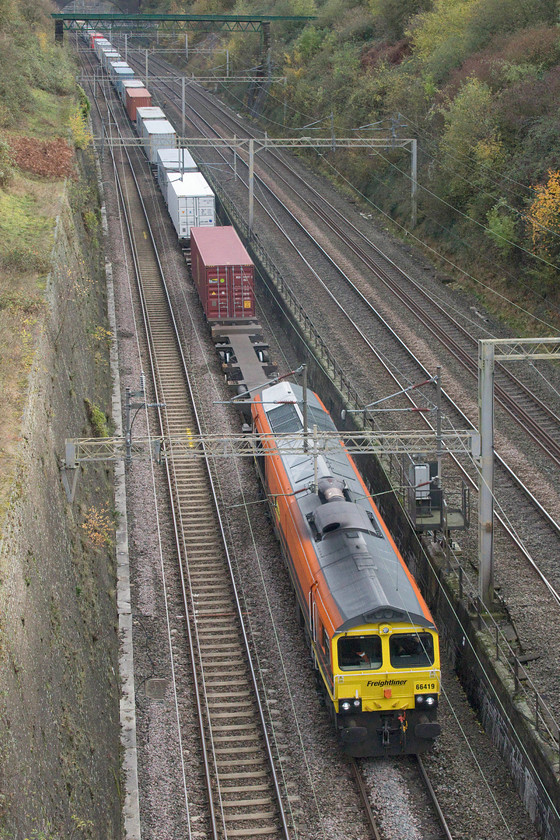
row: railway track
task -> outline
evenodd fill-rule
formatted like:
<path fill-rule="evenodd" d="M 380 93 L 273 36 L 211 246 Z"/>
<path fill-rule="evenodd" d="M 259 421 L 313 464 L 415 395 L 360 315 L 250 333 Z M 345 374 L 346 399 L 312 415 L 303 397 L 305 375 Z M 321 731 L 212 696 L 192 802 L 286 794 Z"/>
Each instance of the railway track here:
<path fill-rule="evenodd" d="M 527 576 L 522 564 L 527 563 L 536 576 L 531 587 L 532 593 L 539 592 L 538 603 L 543 605 L 547 617 L 556 613 L 560 605 L 560 573 L 553 560 L 558 551 L 559 526 L 557 520 L 536 497 L 535 493 L 516 475 L 514 470 L 497 454 L 497 468 L 496 489 L 508 490 L 503 509 L 497 507 L 495 515 L 498 523 L 515 546 L 515 552 L 508 551 L 507 564 L 499 577 L 505 578 L 508 601 L 518 579 Z M 547 720 L 554 720 L 560 713 L 555 693 L 548 688 L 549 676 L 544 660 L 537 654 L 521 667 L 529 690 L 528 699 L 534 692 L 542 709 L 546 709 Z M 348 320 L 399 387 L 403 387 L 399 361 L 399 375 L 395 375 L 394 365 L 379 353 L 367 336 L 368 327 L 360 328 L 349 314 L 347 301 L 343 305 L 327 285 L 323 283 L 326 293 Z M 520 618 L 514 607 L 514 616 L 520 639 L 532 639 L 512 648 L 509 641 L 503 640 L 507 654 L 515 662 L 516 656 L 534 648 L 533 630 L 536 621 L 524 607 Z M 413 371 L 409 374 L 407 384 L 418 379 L 418 369 L 423 372 L 419 375 L 430 376 L 411 351 L 395 334 L 391 327 L 375 313 L 378 320 L 386 324 L 387 332 L 400 343 L 402 350 L 412 362 Z M 472 598 L 477 598 L 476 568 L 474 564 L 466 571 L 459 560 L 464 583 L 468 581 Z M 452 426 L 464 426 L 465 413 L 450 399 L 447 411 Z M 465 469 L 465 465 L 457 463 L 458 468 L 476 492 L 476 479 L 473 472 Z M 367 305 L 370 312 L 374 311 L 365 294 L 358 291 L 360 297 Z M 523 509 L 523 530 L 520 534 L 518 512 Z M 320 271 L 314 270 L 314 280 L 322 283 Z M 547 413 L 547 422 L 554 424 L 556 415 Z M 273 217 L 269 207 L 262 204 L 263 211 Z M 200 124 L 194 128 L 195 135 L 201 133 Z M 500 636 L 501 628 L 495 627 L 495 633 Z M 205 120 L 206 130 L 210 130 L 209 121 Z M 512 605 L 521 599 L 516 595 Z M 551 738 L 554 744 L 554 723 Z M 508 579 L 508 570 L 511 565 L 512 571 Z M 334 265 L 334 261 L 326 255 L 329 262 Z M 324 249 L 315 242 L 324 254 Z M 303 224 L 297 222 L 301 230 Z"/>
<path fill-rule="evenodd" d="M 279 778 L 259 696 L 259 686 L 251 656 L 210 470 L 206 461 L 175 456 L 172 450 L 165 459 L 178 556 L 180 561 L 187 640 L 192 668 L 192 690 L 195 694 L 203 769 L 208 797 L 208 836 L 221 840 L 243 837 L 289 837 L 288 820 L 283 804 Z M 135 172 L 142 174 L 146 164 L 141 152 L 135 149 L 129 156 L 120 151 L 113 157 L 131 242 L 148 344 L 156 398 L 159 407 L 161 433 L 171 438 L 200 428 L 186 361 L 181 347 L 157 251 Z M 118 112 L 107 103 L 107 111 L 100 116 L 120 131 Z"/>
<path fill-rule="evenodd" d="M 216 619 L 216 611 L 212 608 L 208 609 L 208 604 L 215 604 L 214 595 L 211 590 L 216 587 L 215 580 L 209 582 L 209 589 L 206 589 L 204 584 L 201 590 L 203 600 L 206 606 L 198 608 L 202 617 L 207 610 L 209 612 L 210 624 L 208 637 L 200 647 L 207 647 L 209 656 L 208 662 L 208 668 L 212 669 L 212 654 L 215 647 L 214 641 L 215 637 L 211 629 L 213 623 Z M 223 667 L 223 661 L 222 657 L 227 658 L 233 650 L 227 645 L 218 656 L 217 660 L 222 659 L 221 664 L 217 662 L 216 666 L 219 671 Z M 227 758 L 231 750 L 231 740 L 226 733 L 225 737 L 228 743 L 225 746 L 225 758 Z M 251 829 L 244 831 L 240 829 L 242 835 L 249 836 L 257 836 L 261 832 L 256 832 Z M 189 485 L 193 477 L 189 475 L 184 475 L 182 480 Z M 225 624 L 220 635 L 223 639 L 223 634 L 228 632 Z M 234 793 L 240 793 L 235 791 L 235 782 L 232 782 L 230 787 Z M 253 805 L 257 806 L 258 794 L 252 800 Z M 217 699 L 218 704 L 222 702 L 219 696 L 222 692 L 218 692 Z M 262 801 L 261 807 L 265 807 L 265 801 Z M 449 833 L 440 835 L 450 837 Z M 226 830 L 228 826 L 222 825 L 223 829 Z M 234 810 L 237 806 L 233 804 L 231 806 Z M 434 833 L 433 837 L 440 837 Z M 193 656 L 194 658 L 195 652 L 193 647 Z M 264 819 L 263 813 L 260 817 Z M 244 803 L 239 803 L 240 807 Z M 233 803 L 238 800 L 232 800 Z M 179 519 L 177 523 L 179 527 Z M 203 561 L 202 566 L 205 565 Z"/>
<path fill-rule="evenodd" d="M 415 760 L 418 771 L 418 778 L 427 798 L 432 818 L 432 830 L 429 836 L 430 840 L 454 840 L 451 832 L 434 788 L 431 783 L 422 757 L 418 755 Z M 373 840 L 383 840 L 383 834 L 370 803 L 369 796 L 362 770 L 362 765 L 365 760 L 351 759 L 349 763 L 368 821 Z M 425 811 L 423 815 L 425 822 L 428 815 Z"/>
<path fill-rule="evenodd" d="M 535 420 L 531 412 L 522 410 L 521 403 L 528 401 L 531 396 L 526 386 L 502 367 L 500 374 L 504 380 L 511 381 L 518 390 L 514 395 L 502 385 L 497 384 L 497 392 L 504 405 L 508 406 L 514 417 L 552 458 L 560 457 L 560 444 L 549 430 L 556 427 L 559 417 L 538 399 L 533 407 L 546 421 L 548 428 Z M 446 336 L 441 320 L 448 315 L 438 306 L 439 319 L 432 318 L 427 312 L 429 299 L 417 283 L 412 286 L 422 296 L 414 302 L 409 293 L 400 289 L 400 282 L 405 275 L 392 262 L 387 269 L 387 261 L 383 255 L 385 266 L 373 261 L 361 245 L 351 245 L 368 269 L 383 280 L 399 298 L 423 322 L 430 323 L 434 333 L 440 340 L 445 340 Z M 560 526 L 555 518 L 518 477 L 504 459 L 497 454 L 497 486 L 500 487 L 500 472 L 505 473 L 501 484 L 519 495 L 514 507 L 529 502 L 534 509 L 537 523 L 533 529 L 538 536 L 537 545 L 542 546 L 542 536 L 554 543 L 560 534 Z M 399 344 L 402 351 L 413 364 L 409 368 L 408 383 L 419 375 L 429 378 L 430 374 L 403 341 L 399 339 L 381 314 L 375 310 L 365 293 L 343 273 L 310 235 L 311 239 L 358 297 L 360 305 L 365 307 L 369 316 L 373 316 Z M 399 364 L 400 377 L 395 376 L 394 370 L 367 337 L 371 327 L 366 321 L 361 328 L 357 324 L 355 315 L 349 315 L 347 303 L 342 304 L 338 296 L 321 279 L 321 271 L 315 271 L 315 280 L 323 285 L 324 292 L 331 299 L 332 303 L 352 325 L 353 329 L 399 388 L 403 386 L 402 373 L 404 366 Z M 527 557 L 557 602 L 560 585 L 560 578 L 556 583 L 548 579 L 553 570 L 539 571 L 539 563 L 534 560 L 530 549 L 525 546 L 516 529 L 508 523 L 508 517 L 498 512 L 497 519 L 521 552 Z M 469 339 L 471 352 L 474 346 L 471 338 L 457 321 L 453 321 L 459 331 L 462 343 L 454 339 L 450 340 L 463 365 L 473 375 L 477 366 L 476 358 L 463 347 L 464 340 Z M 341 236 L 340 215 L 333 207 L 329 206 L 329 216 L 314 200 L 308 201 L 301 197 L 300 203 L 305 203 L 325 221 L 336 235 Z M 472 426 L 471 422 L 449 394 L 443 391 L 447 404 L 447 418 L 452 428 L 465 424 Z M 476 475 L 471 468 L 468 473 L 463 465 L 457 465 L 474 492 L 477 488 Z M 551 543 L 549 554 L 554 554 L 554 545 Z M 365 237 L 355 229 L 355 236 Z M 334 215 L 338 218 L 335 223 L 330 217 Z M 263 211 L 270 214 L 268 208 L 263 206 Z M 210 125 L 205 121 L 206 129 L 210 131 Z M 323 199 L 323 207 L 328 205 Z"/>

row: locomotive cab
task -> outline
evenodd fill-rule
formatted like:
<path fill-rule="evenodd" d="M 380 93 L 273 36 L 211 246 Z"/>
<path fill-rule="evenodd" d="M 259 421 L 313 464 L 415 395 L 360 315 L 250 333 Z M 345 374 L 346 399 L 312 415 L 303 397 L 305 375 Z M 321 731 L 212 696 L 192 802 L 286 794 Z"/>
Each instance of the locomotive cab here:
<path fill-rule="evenodd" d="M 382 624 L 375 628 L 366 626 L 332 637 L 333 683 L 333 711 L 341 741 L 346 751 L 355 756 L 401 754 L 427 751 L 440 732 L 440 727 L 436 720 L 439 697 L 440 680 L 438 638 L 435 632 L 422 627 Z"/>

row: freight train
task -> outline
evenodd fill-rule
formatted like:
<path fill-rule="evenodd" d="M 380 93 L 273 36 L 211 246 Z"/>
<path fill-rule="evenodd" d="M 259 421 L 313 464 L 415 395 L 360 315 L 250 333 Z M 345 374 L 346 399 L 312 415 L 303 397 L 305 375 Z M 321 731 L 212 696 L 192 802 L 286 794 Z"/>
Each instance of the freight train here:
<path fill-rule="evenodd" d="M 191 239 L 191 273 L 229 383 L 235 382 L 238 392 L 255 394 L 248 417 L 260 441 L 255 463 L 269 503 L 273 524 L 284 554 L 322 694 L 345 752 L 354 757 L 381 756 L 426 752 L 440 733 L 437 717 L 441 678 L 437 629 L 432 616 L 343 442 L 334 438 L 318 452 L 304 434 L 303 417 L 320 431 L 337 431 L 319 396 L 307 390 L 305 411 L 302 387 L 281 380 L 271 385 L 267 379 L 274 371 L 255 316 L 254 264 L 232 227 L 215 227 L 207 212 L 201 225 L 198 203 L 191 202 L 191 215 L 181 227 L 180 205 L 171 215 L 180 238 Z M 172 184 L 184 185 L 188 176 L 201 176 L 187 150 L 174 148 L 172 128 L 152 106 L 150 93 L 137 85 L 99 33 L 89 33 L 89 42 L 112 77 L 132 122 L 136 122 L 149 160 L 157 165 L 157 179 L 169 209 Z M 110 64 L 119 63 L 119 74 Z"/>
<path fill-rule="evenodd" d="M 269 361 L 267 344 L 263 340 L 261 327 L 255 315 L 254 264 L 232 226 L 216 226 L 215 196 L 188 150 L 177 146 L 177 134 L 162 109 L 153 105 L 152 96 L 108 40 L 100 33 L 85 30 L 82 37 L 97 56 L 113 85 L 140 139 L 145 153 L 151 166 L 187 259 L 213 338 L 222 360 L 224 375 L 239 391 L 255 389 L 277 369 Z"/>

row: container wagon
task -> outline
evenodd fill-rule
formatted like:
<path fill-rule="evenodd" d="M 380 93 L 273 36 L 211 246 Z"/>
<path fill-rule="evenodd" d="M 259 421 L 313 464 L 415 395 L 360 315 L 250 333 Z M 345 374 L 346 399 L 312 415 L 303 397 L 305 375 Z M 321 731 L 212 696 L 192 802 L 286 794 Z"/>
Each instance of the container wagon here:
<path fill-rule="evenodd" d="M 103 39 L 106 37 L 102 34 L 97 32 L 91 32 L 89 35 L 89 44 L 92 50 L 95 46 L 95 41 L 99 39 Z"/>
<path fill-rule="evenodd" d="M 159 107 L 150 105 L 150 106 L 137 107 L 136 118 L 136 125 L 137 133 L 142 137 L 142 125 L 144 121 L 151 120 L 165 120 L 166 116 L 163 110 Z"/>
<path fill-rule="evenodd" d="M 103 49 L 108 48 L 112 48 L 112 46 L 108 39 L 104 38 L 99 38 L 95 40 L 94 45 L 94 51 L 97 57 L 100 59 Z"/>
<path fill-rule="evenodd" d="M 102 54 L 101 63 L 104 70 L 109 74 L 110 70 L 110 63 L 114 61 L 122 61 L 122 56 L 115 50 L 107 51 Z"/>
<path fill-rule="evenodd" d="M 157 164 L 157 152 L 158 148 L 171 147 L 176 145 L 176 133 L 169 121 L 164 119 L 158 120 L 148 120 L 142 123 L 142 132 L 141 137 L 146 155 L 150 163 Z"/>
<path fill-rule="evenodd" d="M 145 87 L 137 84 L 137 80 L 125 80 L 123 83 L 123 89 L 124 103 L 126 107 L 127 113 L 131 121 L 136 124 L 137 110 L 140 108 L 150 107 L 152 100 L 151 95 Z M 132 82 L 135 82 L 134 86 L 130 86 Z"/>
<path fill-rule="evenodd" d="M 145 88 L 144 82 L 137 78 L 132 78 L 128 79 L 123 79 L 121 86 L 121 91 L 123 104 L 126 108 L 126 93 L 127 89 L 132 89 Z"/>
<path fill-rule="evenodd" d="M 131 80 L 134 78 L 134 71 L 129 66 L 123 66 L 114 68 L 112 80 L 121 101 L 123 95 L 122 86 L 124 79 Z"/>

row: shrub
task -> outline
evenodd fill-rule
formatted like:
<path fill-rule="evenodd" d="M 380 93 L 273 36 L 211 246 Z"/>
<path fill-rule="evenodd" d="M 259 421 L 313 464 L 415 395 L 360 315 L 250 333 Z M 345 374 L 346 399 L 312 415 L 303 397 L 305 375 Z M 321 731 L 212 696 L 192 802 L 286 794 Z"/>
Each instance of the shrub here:
<path fill-rule="evenodd" d="M 70 129 L 73 141 L 76 148 L 84 150 L 92 143 L 92 136 L 90 132 L 86 118 L 84 116 L 82 107 L 79 103 L 78 105 L 70 117 Z"/>
<path fill-rule="evenodd" d="M 495 114 L 501 132 L 511 143 L 519 144 L 523 143 L 523 137 L 538 118 L 557 109 L 557 103 L 560 96 L 560 67 L 556 67 L 551 70 L 540 80 L 535 78 L 525 79 L 505 89 L 496 101 Z"/>
<path fill-rule="evenodd" d="M 414 18 L 409 29 L 405 34 L 411 38 L 414 45 L 414 52 L 424 67 L 439 81 L 446 77 L 450 70 L 459 64 L 468 53 L 470 47 L 469 40 L 469 23 L 475 11 L 476 0 L 435 0 L 432 10 L 423 12 Z"/>
<path fill-rule="evenodd" d="M 370 10 L 381 31 L 392 40 L 397 41 L 403 38 L 405 28 L 413 16 L 422 11 L 428 11 L 432 8 L 433 0 L 369 0 Z"/>
<path fill-rule="evenodd" d="M 89 422 L 95 437 L 100 438 L 108 437 L 109 434 L 107 418 L 105 414 L 97 405 L 86 398 L 84 401 Z"/>
<path fill-rule="evenodd" d="M 501 199 L 487 214 L 488 235 L 504 256 L 507 256 L 516 243 L 516 219 L 508 212 L 506 199 Z"/>
<path fill-rule="evenodd" d="M 0 139 L 0 186 L 5 186 L 8 182 L 13 174 L 14 164 L 13 156 L 12 156 L 9 144 L 5 141 Z"/>
<path fill-rule="evenodd" d="M 486 164 L 492 164 L 499 158 L 500 148 L 493 112 L 493 104 L 490 90 L 487 85 L 472 78 L 461 89 L 453 101 L 442 112 L 445 123 L 440 143 L 443 163 L 451 171 L 455 171 L 464 178 L 470 177 L 470 168 L 469 161 L 473 160 Z M 449 192 L 459 197 L 469 194 L 472 188 L 460 178 L 450 177 L 449 182 Z"/>
<path fill-rule="evenodd" d="M 298 39 L 294 47 L 294 51 L 298 53 L 301 58 L 301 62 L 309 61 L 318 52 L 322 45 L 325 33 L 313 26 L 306 26 Z"/>

